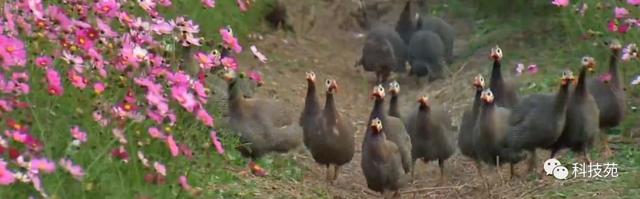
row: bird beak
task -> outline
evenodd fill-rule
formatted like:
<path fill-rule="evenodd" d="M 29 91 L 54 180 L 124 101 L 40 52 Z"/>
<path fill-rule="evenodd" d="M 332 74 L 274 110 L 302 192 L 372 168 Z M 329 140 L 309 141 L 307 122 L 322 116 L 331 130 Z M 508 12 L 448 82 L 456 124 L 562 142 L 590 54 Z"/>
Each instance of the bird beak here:
<path fill-rule="evenodd" d="M 264 83 L 261 79 L 260 81 L 257 81 L 257 87 L 261 87 Z"/>

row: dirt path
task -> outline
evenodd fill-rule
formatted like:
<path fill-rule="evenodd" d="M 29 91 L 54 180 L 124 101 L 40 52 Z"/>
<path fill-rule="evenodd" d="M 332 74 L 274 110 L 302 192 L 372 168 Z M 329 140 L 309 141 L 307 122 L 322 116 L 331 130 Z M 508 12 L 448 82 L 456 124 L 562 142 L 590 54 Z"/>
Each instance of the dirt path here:
<path fill-rule="evenodd" d="M 263 40 L 254 42 L 270 57 L 271 61 L 263 70 L 267 83 L 260 90 L 258 95 L 274 97 L 291 104 L 296 114 L 302 110 L 304 97 L 306 91 L 305 72 L 314 71 L 318 76 L 318 82 L 322 82 L 327 78 L 335 78 L 338 82 L 340 89 L 336 100 L 342 117 L 350 121 L 357 127 L 356 138 L 356 154 L 351 162 L 342 168 L 340 175 L 334 186 L 324 182 L 323 170 L 308 157 L 302 157 L 302 165 L 310 169 L 306 172 L 303 183 L 282 185 L 276 192 L 286 191 L 289 197 L 306 198 L 309 191 L 324 190 L 335 198 L 374 198 L 380 196 L 368 190 L 360 166 L 360 149 L 363 138 L 365 123 L 373 103 L 368 97 L 373 85 L 373 74 L 362 72 L 362 68 L 353 68 L 355 61 L 359 58 L 364 38 L 355 36 L 362 32 L 357 28 L 347 29 L 343 27 L 356 27 L 355 22 L 349 16 L 349 12 L 355 9 L 357 4 L 345 1 L 335 4 L 325 1 L 300 1 L 286 0 L 295 27 L 298 32 L 297 38 L 280 32 L 265 35 Z M 526 196 L 528 190 L 534 190 L 552 182 L 534 182 L 519 180 L 510 181 L 508 186 L 498 182 L 500 178 L 496 173 L 485 169 L 488 174 L 490 188 L 488 193 L 482 179 L 478 177 L 471 162 L 457 152 L 446 162 L 449 181 L 445 187 L 436 187 L 439 173 L 436 163 L 425 164 L 420 162 L 416 164 L 416 181 L 402 190 L 405 198 L 415 197 L 420 198 L 500 198 L 504 197 L 515 198 Z M 402 89 L 400 101 L 404 111 L 415 107 L 417 96 L 427 95 L 437 103 L 449 107 L 453 117 L 453 125 L 457 127 L 463 111 L 470 105 L 473 93 L 470 83 L 473 76 L 480 72 L 487 77 L 490 63 L 487 57 L 488 47 L 473 53 L 471 57 L 457 59 L 450 68 L 453 77 L 420 86 L 416 85 L 415 80 L 402 75 L 397 77 Z M 469 26 L 462 20 L 451 20 L 457 30 L 455 52 L 460 52 L 467 48 L 467 41 L 471 34 Z M 386 18 L 395 20 L 403 5 L 397 2 L 392 11 Z M 311 20 L 315 25 L 311 30 L 307 25 Z M 457 137 L 457 132 L 452 132 L 452 137 Z M 325 95 L 321 95 L 322 102 Z"/>

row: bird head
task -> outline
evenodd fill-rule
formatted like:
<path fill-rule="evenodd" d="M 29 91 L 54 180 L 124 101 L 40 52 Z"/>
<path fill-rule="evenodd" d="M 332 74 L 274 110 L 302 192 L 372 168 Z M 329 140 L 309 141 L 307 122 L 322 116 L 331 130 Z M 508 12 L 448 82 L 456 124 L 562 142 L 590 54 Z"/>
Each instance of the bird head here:
<path fill-rule="evenodd" d="M 494 102 L 494 96 L 491 90 L 489 89 L 485 89 L 481 94 L 481 98 L 484 102 L 489 103 L 489 104 Z"/>
<path fill-rule="evenodd" d="M 308 72 L 306 72 L 306 79 L 311 82 L 315 82 L 316 80 L 316 74 L 312 71 Z"/>
<path fill-rule="evenodd" d="M 479 74 L 474 77 L 473 85 L 476 89 L 480 90 L 484 89 L 485 85 L 485 81 L 483 76 L 480 74 Z"/>
<path fill-rule="evenodd" d="M 337 81 L 333 79 L 327 79 L 325 83 L 325 84 L 327 88 L 327 92 L 330 93 L 337 93 L 338 89 Z"/>
<path fill-rule="evenodd" d="M 372 98 L 377 99 L 381 99 L 385 97 L 385 91 L 382 85 L 381 84 L 374 87 L 372 93 Z"/>
<path fill-rule="evenodd" d="M 389 83 L 389 92 L 393 95 L 397 95 L 400 91 L 400 86 L 398 82 L 396 81 L 392 81 L 394 82 Z"/>
<path fill-rule="evenodd" d="M 619 40 L 615 39 L 613 39 L 609 44 L 609 48 L 614 51 L 618 51 L 622 49 L 622 46 Z"/>
<path fill-rule="evenodd" d="M 495 47 L 491 49 L 491 51 L 490 58 L 496 61 L 500 61 L 502 59 L 503 55 L 503 53 L 501 49 L 497 44 Z"/>
<path fill-rule="evenodd" d="M 231 82 L 233 80 L 237 77 L 237 73 L 235 71 L 231 70 L 225 70 L 222 75 L 224 80 L 228 82 Z"/>
<path fill-rule="evenodd" d="M 564 86 L 571 84 L 575 81 L 575 78 L 572 71 L 568 70 L 564 71 L 563 71 L 561 78 L 562 84 Z"/>
<path fill-rule="evenodd" d="M 418 102 L 419 102 L 421 106 L 427 106 L 427 108 L 430 104 L 429 98 L 426 96 L 421 96 L 420 98 L 419 96 Z"/>
<path fill-rule="evenodd" d="M 593 72 L 596 65 L 595 59 L 593 57 L 587 56 L 583 56 L 581 60 L 582 66 L 587 68 L 588 71 Z"/>
<path fill-rule="evenodd" d="M 378 134 L 382 132 L 383 125 L 381 120 L 378 118 L 374 118 L 373 120 L 372 118 L 370 125 L 372 129 L 375 134 Z"/>

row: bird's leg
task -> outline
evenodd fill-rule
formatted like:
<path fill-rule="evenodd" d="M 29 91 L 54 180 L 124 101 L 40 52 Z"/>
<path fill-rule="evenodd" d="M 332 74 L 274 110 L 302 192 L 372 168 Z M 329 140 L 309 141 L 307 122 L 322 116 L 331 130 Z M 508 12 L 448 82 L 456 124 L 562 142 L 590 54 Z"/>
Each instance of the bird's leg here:
<path fill-rule="evenodd" d="M 584 150 L 583 148 L 582 155 L 585 162 L 586 160 L 586 163 L 590 163 L 592 162 L 589 154 L 588 149 L 586 149 L 586 146 Z"/>
<path fill-rule="evenodd" d="M 495 168 L 499 176 L 501 181 L 504 181 L 501 170 L 500 163 L 500 156 L 496 156 L 496 166 Z"/>
<path fill-rule="evenodd" d="M 413 184 L 415 179 L 415 162 L 417 161 L 413 160 L 412 164 L 411 177 L 411 184 Z"/>
<path fill-rule="evenodd" d="M 331 169 L 330 164 L 327 164 L 325 168 L 325 172 L 326 178 L 325 180 L 329 183 L 331 182 L 331 178 L 330 169 Z"/>
<path fill-rule="evenodd" d="M 606 159 L 607 159 L 613 156 L 613 152 L 610 148 L 608 142 L 608 137 L 605 131 L 605 133 L 602 137 L 602 142 L 603 152 L 602 156 Z"/>
<path fill-rule="evenodd" d="M 535 170 L 535 165 L 537 157 L 535 149 L 531 150 L 530 149 L 531 156 L 528 163 L 528 172 L 531 172 Z"/>
<path fill-rule="evenodd" d="M 334 173 L 332 181 L 332 184 L 335 182 L 339 174 L 340 166 L 336 165 L 334 165 Z"/>
<path fill-rule="evenodd" d="M 484 178 L 482 171 L 482 169 L 481 165 L 479 161 L 475 160 L 474 163 L 475 166 L 477 170 L 478 175 L 483 178 Z"/>
<path fill-rule="evenodd" d="M 512 178 L 516 175 L 515 174 L 514 164 L 510 164 L 510 179 L 514 179 Z"/>
<path fill-rule="evenodd" d="M 392 198 L 401 198 L 401 197 L 400 193 L 397 189 L 392 196 Z"/>
<path fill-rule="evenodd" d="M 440 180 L 439 185 L 441 186 L 445 184 L 445 182 L 444 167 L 445 161 L 441 159 L 438 160 L 440 171 Z"/>

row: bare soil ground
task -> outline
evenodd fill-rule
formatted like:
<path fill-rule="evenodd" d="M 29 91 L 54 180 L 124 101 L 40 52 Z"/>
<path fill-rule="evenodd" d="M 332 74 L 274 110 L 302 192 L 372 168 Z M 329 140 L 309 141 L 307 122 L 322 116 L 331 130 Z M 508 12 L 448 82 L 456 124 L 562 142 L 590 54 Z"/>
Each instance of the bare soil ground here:
<path fill-rule="evenodd" d="M 374 75 L 353 66 L 359 57 L 364 37 L 356 36 L 364 33 L 357 25 L 350 13 L 358 7 L 354 1 L 342 1 L 284 0 L 288 7 L 296 35 L 278 31 L 263 35 L 263 39 L 251 41 L 270 57 L 270 62 L 264 66 L 259 66 L 264 74 L 266 84 L 258 90 L 258 96 L 276 98 L 290 104 L 290 108 L 297 114 L 302 110 L 306 89 L 305 72 L 314 71 L 318 76 L 318 83 L 328 78 L 334 78 L 338 81 L 339 89 L 336 100 L 342 117 L 357 126 L 356 139 L 356 154 L 352 161 L 342 168 L 337 181 L 333 186 L 324 181 L 324 169 L 313 162 L 310 156 L 305 154 L 295 156 L 305 170 L 303 183 L 290 184 L 265 183 L 265 193 L 288 198 L 316 198 L 314 192 L 323 192 L 333 198 L 378 198 L 382 196 L 368 190 L 360 166 L 360 149 L 365 129 L 365 123 L 373 103 L 368 96 L 373 86 Z M 546 177 L 541 180 L 537 177 L 524 176 L 503 183 L 495 170 L 484 169 L 487 180 L 478 177 L 472 162 L 456 152 L 446 163 L 446 172 L 450 180 L 443 186 L 437 186 L 439 174 L 439 170 L 436 162 L 425 164 L 419 161 L 416 165 L 416 181 L 402 189 L 403 198 L 534 198 L 537 191 L 553 188 L 561 183 L 575 183 L 570 181 L 560 182 Z M 417 96 L 428 95 L 437 104 L 447 106 L 451 113 L 456 131 L 451 132 L 452 139 L 457 137 L 457 127 L 463 112 L 468 109 L 474 92 L 470 84 L 474 75 L 481 73 L 487 78 L 491 63 L 488 58 L 489 46 L 472 53 L 467 57 L 459 57 L 449 68 L 451 75 L 448 79 L 416 85 L 415 79 L 409 78 L 404 74 L 396 75 L 395 79 L 399 81 L 401 86 L 401 105 L 405 111 L 415 107 Z M 461 19 L 446 18 L 457 30 L 454 53 L 459 54 L 468 48 L 468 41 L 472 34 L 470 26 L 471 22 Z M 398 0 L 388 4 L 393 10 L 382 19 L 389 22 L 395 21 L 404 3 Z M 502 172 L 504 179 L 508 178 L 508 171 L 506 167 Z M 519 173 L 524 173 L 524 165 L 519 165 Z M 321 104 L 324 100 L 324 95 L 320 95 Z M 538 157 L 548 157 L 546 153 Z M 502 42 L 501 46 L 510 45 Z"/>

